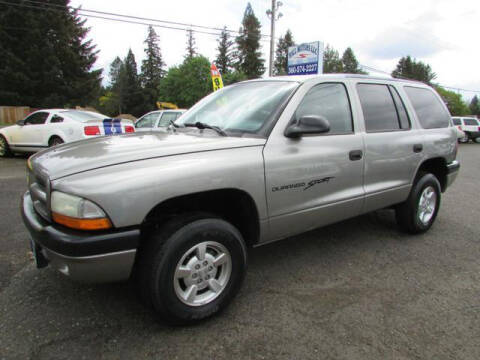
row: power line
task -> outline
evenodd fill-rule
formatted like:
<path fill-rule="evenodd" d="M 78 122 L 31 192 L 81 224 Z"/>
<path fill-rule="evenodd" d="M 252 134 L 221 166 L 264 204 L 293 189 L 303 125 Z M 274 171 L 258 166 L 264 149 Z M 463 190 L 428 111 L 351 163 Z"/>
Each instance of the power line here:
<path fill-rule="evenodd" d="M 83 13 L 84 12 L 97 14 L 110 16 L 114 16 L 129 19 L 139 20 L 146 21 L 150 21 L 162 23 L 174 25 L 185 26 L 189 28 L 197 28 L 218 31 L 222 31 L 224 30 L 230 33 L 238 34 L 238 31 L 227 29 L 205 26 L 172 21 L 150 18 L 108 12 L 89 9 L 85 9 L 80 7 L 66 6 L 69 8 Z M 52 4 L 31 0 L 23 0 L 26 2 L 39 6 L 39 5 L 47 7 L 55 7 L 59 9 L 63 9 L 64 7 L 58 4 Z M 270 38 L 270 35 L 264 34 L 260 34 L 261 37 Z M 84 16 L 90 16 L 87 14 L 78 14 Z M 202 33 L 201 31 L 195 30 L 194 31 Z M 90 15 L 91 18 L 95 16 Z M 110 20 L 110 18 L 107 19 Z"/>

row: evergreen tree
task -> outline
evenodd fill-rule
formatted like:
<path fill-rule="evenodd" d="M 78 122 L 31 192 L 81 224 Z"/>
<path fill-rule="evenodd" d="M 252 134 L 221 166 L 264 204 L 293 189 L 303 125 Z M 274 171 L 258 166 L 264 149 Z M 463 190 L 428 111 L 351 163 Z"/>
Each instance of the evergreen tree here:
<path fill-rule="evenodd" d="M 430 65 L 426 64 L 421 61 L 417 61 L 409 56 L 401 58 L 398 63 L 395 70 L 391 73 L 392 77 L 399 78 L 410 79 L 417 80 L 429 84 L 436 78 L 436 74 L 431 69 Z"/>
<path fill-rule="evenodd" d="M 144 43 L 148 46 L 145 48 L 146 58 L 142 62 L 140 80 L 145 92 L 146 107 L 146 111 L 154 110 L 157 99 L 157 89 L 159 84 L 165 73 L 164 67 L 165 65 L 163 61 L 159 45 L 159 39 L 155 31 L 152 26 L 149 26 L 147 38 Z"/>
<path fill-rule="evenodd" d="M 193 31 L 194 30 L 190 29 L 188 30 L 187 31 L 187 46 L 186 50 L 187 52 L 185 58 L 191 58 L 195 56 L 196 56 L 197 52 L 196 51 L 195 40 L 194 36 Z"/>
<path fill-rule="evenodd" d="M 277 47 L 275 55 L 274 70 L 274 75 L 285 75 L 288 71 L 287 67 L 288 55 L 288 48 L 295 45 L 291 31 L 287 30 L 286 34 L 282 37 L 280 37 Z"/>
<path fill-rule="evenodd" d="M 119 81 L 122 85 L 122 98 L 124 106 L 124 111 L 135 116 L 140 116 L 144 111 L 144 99 L 139 77 L 137 71 L 137 65 L 134 54 L 130 48 L 123 62 L 123 66 L 119 77 Z"/>
<path fill-rule="evenodd" d="M 265 60 L 261 58 L 260 43 L 261 34 L 260 30 L 261 26 L 259 21 L 254 13 L 250 3 L 249 2 L 243 15 L 242 26 L 239 31 L 239 36 L 236 37 L 237 49 L 237 53 L 236 55 L 237 59 L 236 70 L 244 73 L 250 79 L 259 77 L 265 72 L 265 68 L 264 64 Z"/>
<path fill-rule="evenodd" d="M 470 114 L 473 115 L 480 115 L 480 104 L 477 95 L 475 95 L 472 99 L 469 105 Z"/>
<path fill-rule="evenodd" d="M 229 39 L 231 38 L 225 27 L 222 31 L 218 40 L 217 39 L 218 45 L 217 49 L 218 53 L 215 62 L 217 68 L 223 76 L 230 73 L 233 65 L 232 56 L 232 51 L 233 41 Z"/>
<path fill-rule="evenodd" d="M 343 64 L 341 59 L 340 59 L 338 51 L 327 45 L 324 50 L 323 67 L 323 73 L 343 73 Z"/>
<path fill-rule="evenodd" d="M 98 96 L 100 90 L 101 74 L 102 70 L 91 71 L 98 54 L 92 42 L 85 40 L 89 30 L 85 25 L 85 21 L 78 16 L 77 12 L 69 9 L 69 0 L 49 0 L 48 5 L 55 5 L 56 11 L 41 11 L 34 9 L 0 4 L 0 103 L 7 105 L 28 105 L 34 107 L 59 107 L 79 105 L 85 106 L 94 101 Z M 43 4 L 37 4 L 43 9 Z M 47 1 L 43 1 L 47 6 Z"/>
<path fill-rule="evenodd" d="M 361 69 L 352 49 L 349 46 L 344 52 L 342 56 L 342 63 L 343 71 L 344 73 L 359 74 L 365 74 L 365 72 L 361 70 Z"/>

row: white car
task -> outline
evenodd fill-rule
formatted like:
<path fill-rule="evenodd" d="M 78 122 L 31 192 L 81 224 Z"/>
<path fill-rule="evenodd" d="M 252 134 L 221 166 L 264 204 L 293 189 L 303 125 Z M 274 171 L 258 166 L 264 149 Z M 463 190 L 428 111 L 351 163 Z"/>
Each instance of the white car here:
<path fill-rule="evenodd" d="M 174 121 L 183 114 L 187 110 L 183 109 L 175 109 L 173 110 L 159 110 L 150 112 L 144 115 L 138 119 L 135 123 L 135 128 L 137 132 L 151 131 L 156 128 L 166 128 Z"/>
<path fill-rule="evenodd" d="M 454 124 L 454 122 L 452 117 L 450 120 L 450 126 L 454 127 L 454 128 L 456 132 L 458 142 L 466 142 L 465 139 L 466 135 L 465 134 L 461 129 L 460 122 L 461 124 L 460 120 L 456 120 Z M 456 122 L 457 124 L 456 126 L 455 124 Z"/>
<path fill-rule="evenodd" d="M 66 142 L 74 141 L 97 136 L 136 132 L 132 121 L 123 119 L 112 119 L 105 115 L 89 111 L 85 111 L 62 109 L 47 109 L 37 111 L 27 116 L 24 120 L 20 120 L 14 125 L 0 129 L 0 156 L 7 156 L 12 153 L 23 152 L 34 152 Z"/>
<path fill-rule="evenodd" d="M 479 120 L 473 117 L 452 117 L 453 124 L 460 130 L 464 132 L 464 137 L 459 142 L 467 142 L 471 139 L 476 142 L 480 142 L 480 124 Z"/>

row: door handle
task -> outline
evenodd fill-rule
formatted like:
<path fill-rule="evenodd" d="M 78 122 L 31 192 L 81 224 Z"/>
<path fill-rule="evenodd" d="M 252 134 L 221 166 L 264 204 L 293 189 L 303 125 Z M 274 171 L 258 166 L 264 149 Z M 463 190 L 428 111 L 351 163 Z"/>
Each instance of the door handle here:
<path fill-rule="evenodd" d="M 362 150 L 353 150 L 349 152 L 349 156 L 350 160 L 354 161 L 359 160 L 361 160 L 363 156 L 363 154 Z"/>
<path fill-rule="evenodd" d="M 423 151 L 423 145 L 421 144 L 414 144 L 413 146 L 413 150 L 415 153 L 419 153 Z"/>

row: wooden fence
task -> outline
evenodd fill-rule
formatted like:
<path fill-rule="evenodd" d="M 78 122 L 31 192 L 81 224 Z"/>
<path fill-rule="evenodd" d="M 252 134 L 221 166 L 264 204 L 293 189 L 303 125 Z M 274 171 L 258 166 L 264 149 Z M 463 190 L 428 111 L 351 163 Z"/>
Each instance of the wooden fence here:
<path fill-rule="evenodd" d="M 13 124 L 18 120 L 24 119 L 28 114 L 35 110 L 28 107 L 1 106 L 0 107 L 0 124 Z"/>

